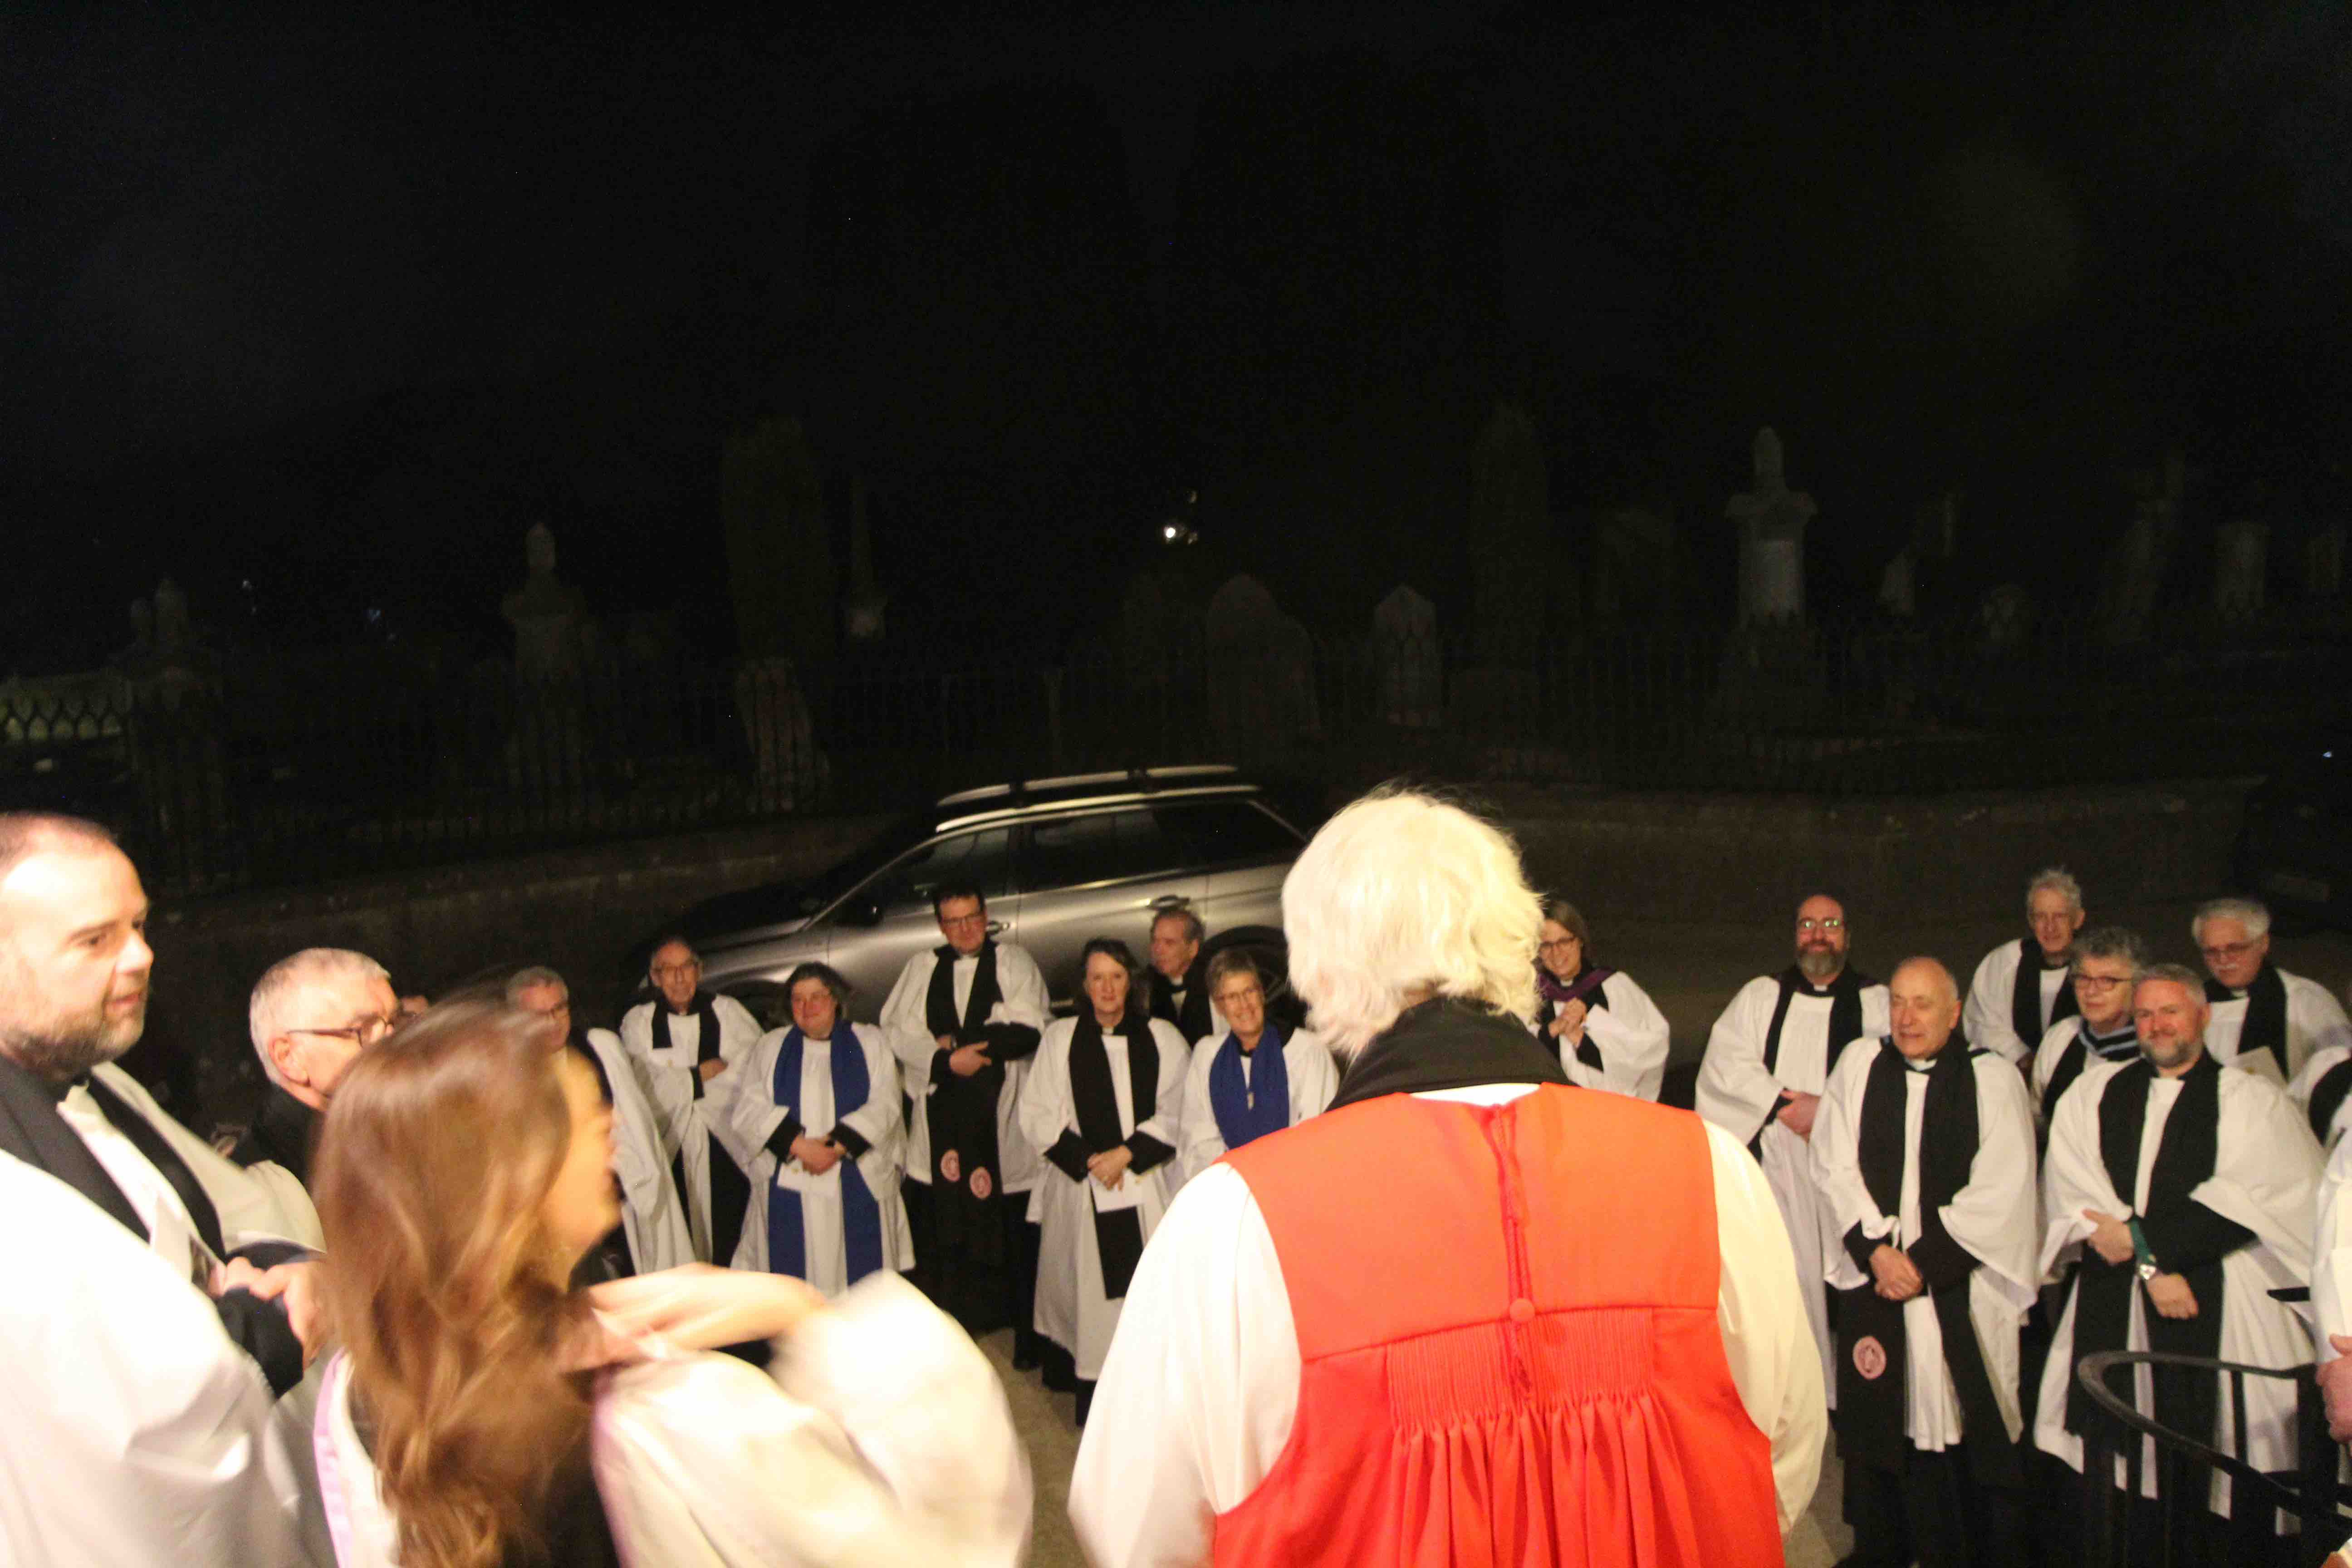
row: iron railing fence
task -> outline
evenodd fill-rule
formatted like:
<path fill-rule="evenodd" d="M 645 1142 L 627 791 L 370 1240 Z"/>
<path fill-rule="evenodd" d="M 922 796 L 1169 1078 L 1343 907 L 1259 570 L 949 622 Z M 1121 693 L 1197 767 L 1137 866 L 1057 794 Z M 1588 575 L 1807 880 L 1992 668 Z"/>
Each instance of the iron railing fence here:
<path fill-rule="evenodd" d="M 1510 646 L 1493 638 L 1308 640 L 1269 634 L 1076 652 L 1054 664 L 1004 662 L 946 668 L 851 658 L 801 668 L 782 658 L 715 667 L 613 659 L 564 679 L 526 682 L 497 665 L 454 672 L 388 659 L 289 660 L 137 685 L 105 675 L 0 685 L 0 786 L 8 803 L 79 810 L 116 826 L 157 885 L 179 890 L 276 885 L 831 810 L 887 810 L 985 780 L 1167 762 L 1228 761 L 1329 790 L 1399 774 L 1620 789 L 1900 794 L 2260 772 L 2335 700 L 2351 649 L 2330 641 L 2115 647 L 2068 631 L 1999 647 L 1960 630 L 1779 630 L 1641 634 Z"/>

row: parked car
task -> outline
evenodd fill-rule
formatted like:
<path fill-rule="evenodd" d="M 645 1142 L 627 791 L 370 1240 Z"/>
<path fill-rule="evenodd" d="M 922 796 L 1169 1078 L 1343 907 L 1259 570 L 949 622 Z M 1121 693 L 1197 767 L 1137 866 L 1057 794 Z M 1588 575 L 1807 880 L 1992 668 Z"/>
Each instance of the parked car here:
<path fill-rule="evenodd" d="M 984 889 L 992 933 L 1027 948 L 1041 964 L 1057 1008 L 1066 1010 L 1077 993 L 1082 944 L 1099 934 L 1126 939 L 1141 955 L 1159 910 L 1189 904 L 1211 932 L 1210 947 L 1248 944 L 1270 971 L 1269 998 L 1284 1017 L 1280 884 L 1305 841 L 1256 784 L 1223 765 L 1153 768 L 996 784 L 951 795 L 893 825 L 849 858 L 805 882 L 772 884 L 703 900 L 676 921 L 702 954 L 705 985 L 732 994 L 762 1014 L 772 1012 L 784 979 L 797 963 L 821 959 L 852 984 L 851 1016 L 873 1020 L 908 957 L 942 941 L 931 907 L 932 889 L 952 879 Z M 649 942 L 636 949 L 638 988 Z"/>
<path fill-rule="evenodd" d="M 2264 900 L 2290 927 L 2303 922 L 2352 927 L 2352 729 L 2321 729 L 2249 795 L 2231 860 L 2235 886 Z"/>

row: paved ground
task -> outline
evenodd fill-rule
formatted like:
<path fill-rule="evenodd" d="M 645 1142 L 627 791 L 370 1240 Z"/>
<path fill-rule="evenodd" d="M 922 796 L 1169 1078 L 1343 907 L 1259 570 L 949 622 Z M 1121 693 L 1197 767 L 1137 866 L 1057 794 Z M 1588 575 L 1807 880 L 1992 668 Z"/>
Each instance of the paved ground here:
<path fill-rule="evenodd" d="M 1785 929 L 1609 923 L 1604 905 L 1597 899 L 1584 905 L 1596 924 L 1595 945 L 1602 962 L 1626 970 L 1651 993 L 1674 1026 L 1675 1062 L 1696 1064 L 1717 1014 L 1745 980 L 1789 963 L 1793 932 Z M 1071 1396 L 1047 1394 L 1033 1376 L 1010 1371 L 1010 1331 L 991 1336 L 982 1342 L 1008 1388 L 1017 1425 L 1028 1447 L 1037 1489 L 1035 1534 L 1030 1562 L 1036 1568 L 1076 1568 L 1084 1563 L 1066 1520 L 1067 1480 L 1076 1452 Z M 1964 987 L 1977 960 L 1996 942 L 2022 934 L 2021 921 L 1995 916 L 1979 922 L 1905 924 L 1897 916 L 1873 920 L 1857 910 L 1854 959 L 1865 971 L 1884 977 L 1904 956 L 1926 952 L 1953 966 Z M 1851 1548 L 1851 1534 L 1840 1521 L 1841 1470 L 1833 1455 L 1827 1459 L 1811 1510 L 1787 1541 L 1790 1568 L 1826 1568 Z M 2323 980 L 2341 995 L 2352 974 L 2352 934 L 2335 932 L 2275 940 L 2273 957 L 2285 968 Z M 2195 963 L 2187 928 L 2190 905 L 2092 910 L 2094 922 L 2119 921 L 2142 931 L 2160 957 Z"/>

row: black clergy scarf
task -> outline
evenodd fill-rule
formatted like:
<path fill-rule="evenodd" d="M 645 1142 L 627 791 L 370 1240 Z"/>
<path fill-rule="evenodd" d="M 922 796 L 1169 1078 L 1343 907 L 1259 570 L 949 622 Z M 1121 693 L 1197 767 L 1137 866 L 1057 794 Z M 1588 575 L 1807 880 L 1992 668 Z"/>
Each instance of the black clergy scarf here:
<path fill-rule="evenodd" d="M 1581 1000 L 1590 1009 L 1608 1007 L 1604 984 L 1616 972 L 1607 968 L 1587 965 L 1571 981 L 1560 982 L 1539 965 L 1538 971 L 1539 1006 L 1538 1026 L 1548 1026 L 1569 1002 Z M 1595 1070 L 1605 1070 L 1602 1057 L 1596 1042 L 1588 1032 L 1575 1049 L 1578 1062 Z"/>
<path fill-rule="evenodd" d="M 700 1026 L 698 1034 L 698 1067 L 721 1058 L 721 1030 L 711 994 L 698 990 L 686 1010 L 697 1017 Z M 670 1023 L 671 1008 L 666 998 L 656 998 L 653 1017 L 651 1044 L 656 1050 L 666 1053 L 672 1049 Z M 690 1081 L 693 1099 L 704 1098 L 704 1080 L 698 1070 Z"/>
<path fill-rule="evenodd" d="M 1104 1036 L 1108 1032 L 1125 1037 L 1134 1124 L 1138 1129 L 1155 1115 L 1160 1052 L 1148 1016 L 1129 1005 L 1115 1028 L 1106 1032 L 1089 1006 L 1080 1008 L 1069 1048 L 1070 1088 L 1077 1125 L 1075 1135 L 1066 1129 L 1047 1157 L 1066 1174 L 1083 1184 L 1089 1156 L 1124 1146 L 1131 1151 L 1129 1176 L 1140 1175 L 1172 1157 L 1173 1149 L 1143 1132 L 1127 1133 L 1123 1130 Z M 1106 1213 L 1097 1209 L 1093 1216 L 1105 1293 L 1109 1300 L 1124 1298 L 1144 1246 L 1140 1210 L 1132 1207 Z"/>
<path fill-rule="evenodd" d="M 2336 1064 L 2320 1076 L 2313 1089 L 2308 1109 L 2311 1126 L 2325 1150 L 2328 1144 L 2328 1134 L 2337 1113 L 2352 1088 L 2352 1058 Z"/>
<path fill-rule="evenodd" d="M 969 1077 L 956 1076 L 948 1064 L 949 1050 L 936 1051 L 930 1071 L 931 1090 L 924 1102 L 930 1144 L 933 1223 L 939 1247 L 953 1256 L 989 1268 L 1004 1266 L 1003 1226 L 992 1202 L 1003 1191 L 996 1115 L 1006 1070 L 993 1049 L 991 1063 Z M 986 1021 L 990 1012 L 1002 999 L 993 940 L 981 946 L 962 1016 L 958 1017 L 954 1004 L 954 965 L 962 955 L 950 943 L 938 947 L 926 996 L 926 1026 L 935 1037 L 944 1036 L 961 1046 L 990 1043 Z"/>
<path fill-rule="evenodd" d="M 1981 1137 L 1974 1050 L 1955 1032 L 1927 1070 L 1919 1152 L 1920 1236 L 1906 1238 L 1904 1249 L 1921 1274 L 1941 1330 L 1943 1357 L 1961 1405 L 1973 1476 L 1980 1484 L 2014 1486 L 2022 1482 L 2017 1446 L 2010 1442 L 1969 1314 L 1969 1279 L 1980 1261 L 1946 1231 L 1940 1213 L 1967 1184 Z M 1840 1439 L 1857 1458 L 1888 1469 L 1903 1465 L 1908 1348 L 1904 1303 L 1887 1301 L 1867 1284 L 1840 1293 L 1837 1421 Z M 1891 1038 L 1882 1038 L 1869 1069 L 1857 1123 L 1857 1158 L 1864 1185 L 1883 1214 L 1898 1215 L 1906 1165 L 1909 1067 Z M 1871 1255 L 1882 1242 L 1864 1236 L 1859 1225 L 1848 1231 L 1844 1245 L 1868 1280 Z M 1881 1354 L 1872 1358 L 1855 1353 L 1864 1340 L 1874 1340 Z M 1875 1376 L 1864 1375 L 1864 1362 L 1880 1369 Z"/>
<path fill-rule="evenodd" d="M 1206 957 L 1197 956 L 1181 981 L 1186 994 L 1181 1008 L 1175 999 L 1176 984 L 1156 969 L 1150 971 L 1150 1016 L 1175 1025 L 1189 1045 L 1205 1038 L 1211 1031 L 1211 1000 L 1205 977 Z"/>
<path fill-rule="evenodd" d="M 2245 999 L 2247 1007 L 2238 1041 L 2237 1055 L 2242 1058 L 2256 1049 L 2272 1051 L 2275 1064 L 2284 1076 L 2287 1071 L 2287 1000 L 2283 979 L 2275 967 L 2265 959 L 2247 989 Z M 2209 1005 L 2235 1000 L 2235 994 L 2218 981 L 2208 979 L 2204 993 Z"/>
<path fill-rule="evenodd" d="M 726 1268 L 733 1256 L 749 1207 L 750 1184 L 730 1152 L 716 1135 L 707 1133 L 712 1262 Z M 723 1058 L 723 1037 L 712 994 L 697 990 L 687 1010 L 698 1018 L 697 1067 Z M 651 1026 L 651 1044 L 655 1049 L 665 1053 L 672 1049 L 670 1024 L 671 1009 L 667 998 L 656 998 Z M 673 1177 L 681 1194 L 688 1189 L 682 1153 L 672 1160 Z M 689 1078 L 692 1097 L 698 1100 L 705 1097 L 705 1080 L 698 1069 Z"/>
<path fill-rule="evenodd" d="M 69 1185 L 144 1243 L 152 1236 L 128 1198 L 63 1114 L 60 1104 L 70 1085 L 53 1085 L 14 1062 L 0 1057 L 0 1150 Z M 84 1080 L 101 1113 L 177 1192 L 205 1245 L 218 1258 L 227 1257 L 216 1210 L 197 1178 L 158 1130 L 100 1079 Z M 302 1379 L 303 1352 L 280 1301 L 264 1301 L 239 1289 L 213 1299 L 226 1332 L 257 1363 L 274 1394 L 281 1394 Z M 306 1248 L 262 1243 L 240 1251 L 263 1268 L 309 1255 Z"/>
<path fill-rule="evenodd" d="M 2213 1173 L 2217 1158 L 2221 1068 L 2206 1054 L 2182 1077 L 2179 1095 L 2166 1121 L 2152 1170 L 2141 1229 L 2160 1270 L 2184 1276 L 2198 1302 L 2198 1314 L 2189 1320 L 2168 1319 L 2148 1307 L 2145 1312 L 2150 1350 L 2209 1358 L 2217 1355 L 2224 1310 L 2223 1257 L 2253 1239 L 2252 1233 L 2195 1202 L 2189 1194 Z M 2098 1121 L 2101 1161 L 2119 1198 L 2129 1204 L 2134 1194 L 2154 1068 L 2145 1058 L 2116 1072 L 2103 1084 Z M 2113 1266 L 2086 1246 L 2077 1276 L 2074 1355 L 2126 1348 L 2131 1295 L 2137 1285 L 2135 1259 Z M 2210 1375 L 2158 1365 L 2153 1369 L 2156 1420 L 2203 1441 L 2213 1429 L 2217 1389 Z M 2096 1415 L 2081 1385 L 2069 1383 L 2065 1428 L 2079 1434 Z"/>
<path fill-rule="evenodd" d="M 2062 983 L 2046 1025 L 2041 1016 L 2040 976 L 2047 971 L 2038 942 L 2030 936 L 2021 941 L 2019 960 L 2012 987 L 2011 1028 L 2030 1050 L 2038 1044 L 2046 1029 L 2063 1017 L 2077 1016 L 2079 1010 L 2071 983 Z"/>
<path fill-rule="evenodd" d="M 1462 1000 L 1440 997 L 1411 1006 L 1348 1063 L 1330 1110 L 1396 1093 L 1422 1093 L 1492 1084 L 1570 1084 L 1555 1053 L 1536 1040 L 1517 1019 Z"/>
<path fill-rule="evenodd" d="M 2042 1122 L 2046 1127 L 2060 1100 L 2085 1068 L 2094 1051 L 2104 1060 L 2121 1059 L 2137 1054 L 2137 1026 L 2127 1022 L 2111 1034 L 2095 1034 L 2087 1023 L 2078 1022 L 2076 1033 L 2063 1048 L 2042 1098 Z"/>
<path fill-rule="evenodd" d="M 236 1163 L 246 1166 L 267 1161 L 279 1165 L 290 1173 L 307 1189 L 310 1178 L 310 1162 L 323 1115 L 293 1097 L 283 1086 L 272 1082 L 255 1116 L 253 1124 L 228 1156 Z"/>
<path fill-rule="evenodd" d="M 1799 966 L 1792 965 L 1778 976 L 1779 993 L 1763 1046 L 1762 1063 L 1768 1076 L 1776 1071 L 1781 1035 L 1792 1000 L 1800 994 L 1811 998 L 1832 998 L 1823 1068 L 1824 1083 L 1845 1046 L 1863 1033 L 1861 993 L 1876 983 L 1849 965 L 1827 988 L 1814 985 Z M 1787 1104 L 1790 1091 L 1786 1090 L 1749 1141 L 1749 1152 L 1760 1159 L 1760 1137 L 1781 1104 Z"/>

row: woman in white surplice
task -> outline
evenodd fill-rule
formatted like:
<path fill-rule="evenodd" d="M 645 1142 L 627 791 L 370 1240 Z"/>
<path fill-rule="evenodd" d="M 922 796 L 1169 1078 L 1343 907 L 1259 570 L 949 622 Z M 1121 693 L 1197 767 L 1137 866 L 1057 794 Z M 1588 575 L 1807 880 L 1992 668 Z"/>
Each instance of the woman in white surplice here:
<path fill-rule="evenodd" d="M 1021 1131 L 1051 1167 L 1033 1194 L 1031 1213 L 1043 1228 L 1034 1327 L 1076 1361 L 1078 1422 L 1083 1426 L 1134 1267 L 1171 1196 L 1190 1049 L 1172 1025 L 1149 1017 L 1147 998 L 1135 982 L 1140 965 L 1124 942 L 1098 937 L 1085 946 L 1084 995 L 1076 1017 L 1055 1020 L 1045 1032 L 1019 1107 Z"/>
<path fill-rule="evenodd" d="M 506 1564 L 687 1563 L 710 1568 L 856 1563 L 1013 1564 L 1025 1544 L 1032 1497 L 1026 1465 L 992 1369 L 961 1331 L 887 1270 L 829 1305 L 801 1280 L 695 1265 L 567 1293 L 572 1266 L 615 1223 L 609 1110 L 580 1057 L 546 1050 L 546 1022 L 523 1011 L 476 1001 L 436 1007 L 363 1058 L 337 1091 L 312 1171 L 330 1253 L 321 1266 L 325 1311 L 343 1349 L 327 1367 L 315 1434 L 321 1491 L 342 1568 L 498 1568 Z M 773 1379 L 742 1361 L 697 1349 L 772 1338 Z"/>
<path fill-rule="evenodd" d="M 730 1086 L 717 1114 L 734 1128 L 740 1146 L 750 1152 L 751 1199 L 732 1267 L 801 1277 L 830 1299 L 877 1271 L 900 1271 L 913 1266 L 912 1242 L 900 1193 L 904 1159 L 900 1076 L 877 1026 L 856 1027 L 841 1014 L 848 985 L 831 966 L 812 962 L 794 968 L 785 985 L 794 1026 L 762 1035 L 740 1068 L 719 1080 Z"/>

